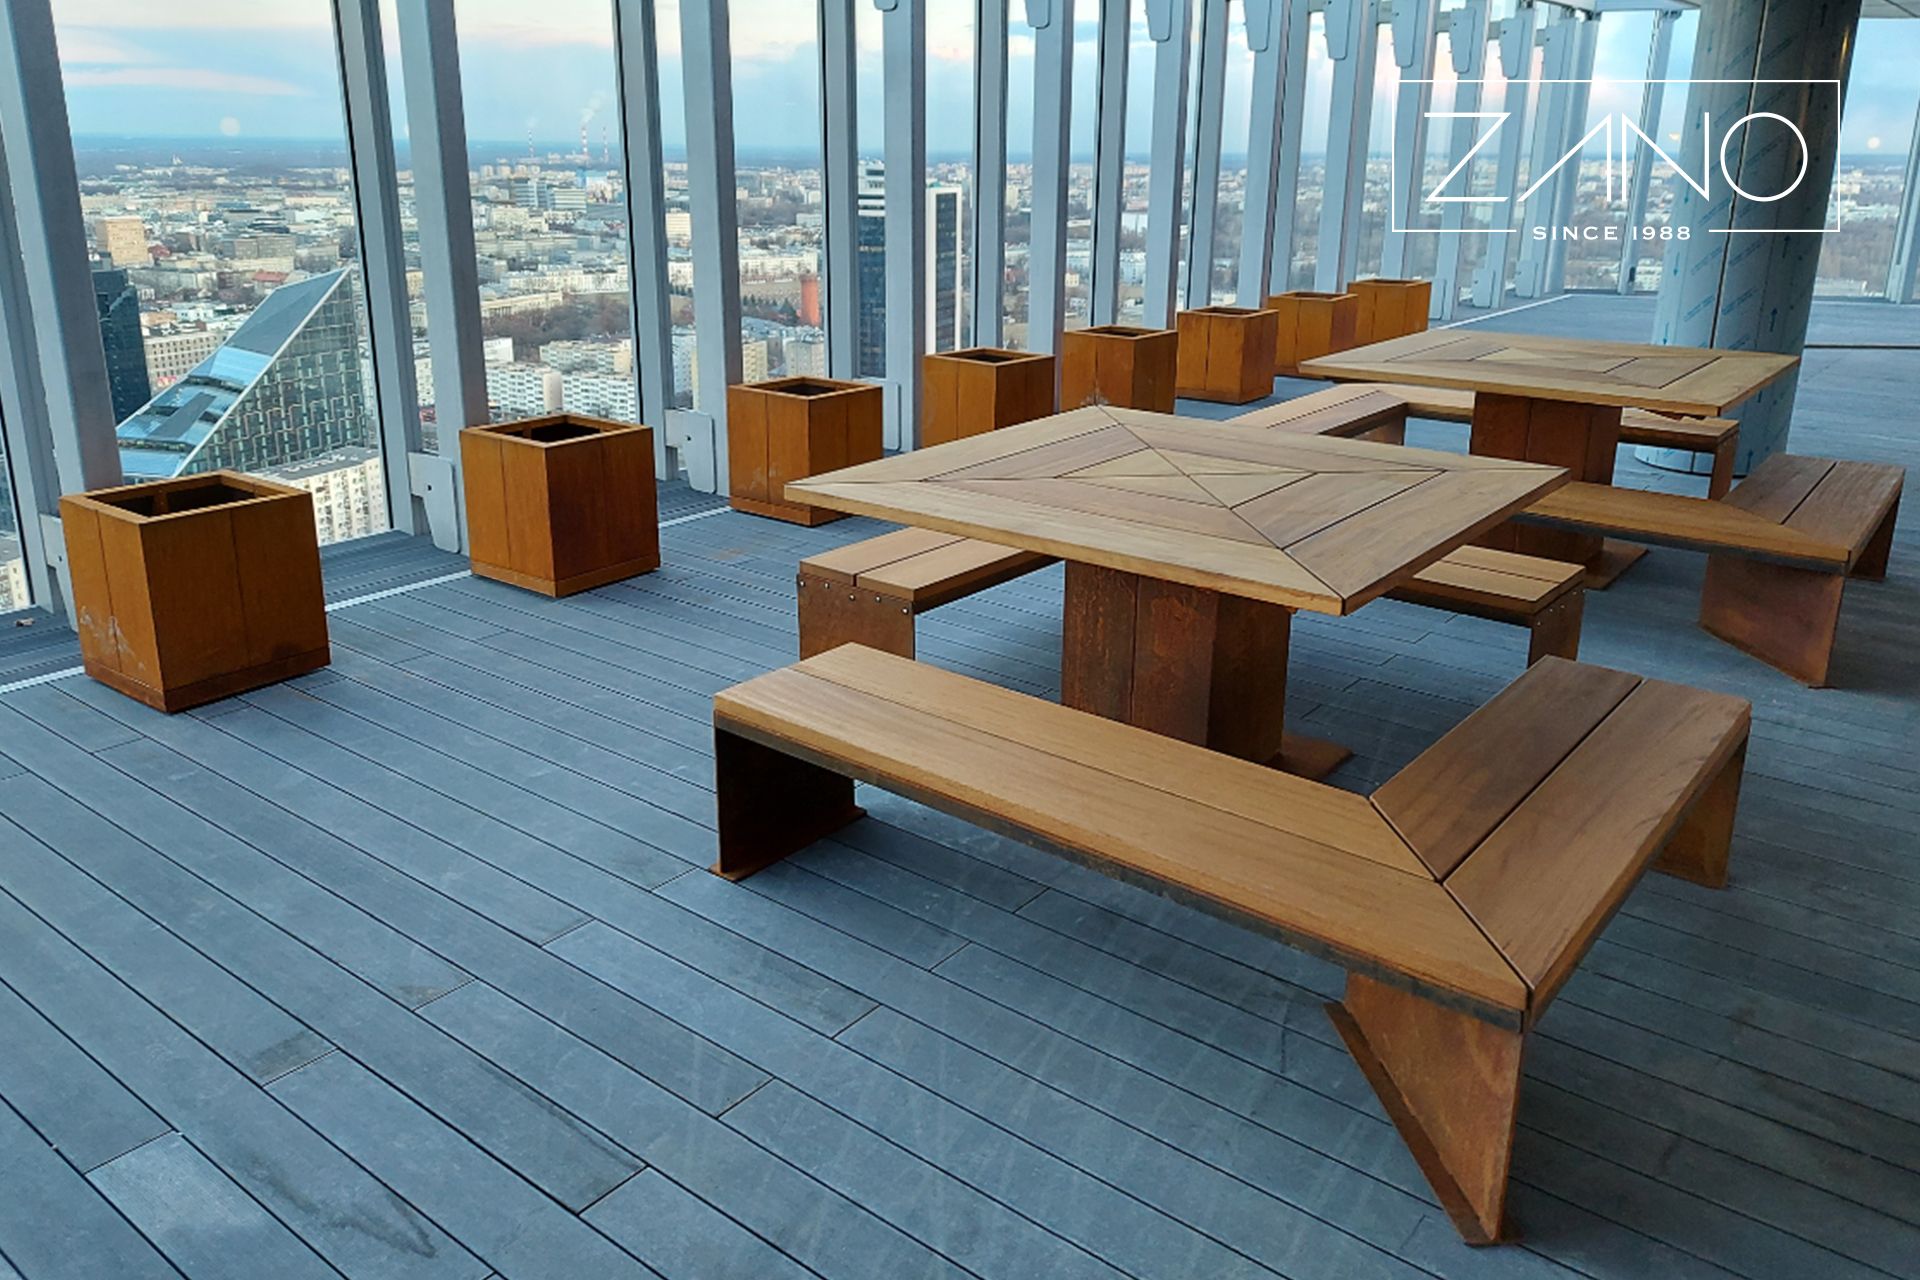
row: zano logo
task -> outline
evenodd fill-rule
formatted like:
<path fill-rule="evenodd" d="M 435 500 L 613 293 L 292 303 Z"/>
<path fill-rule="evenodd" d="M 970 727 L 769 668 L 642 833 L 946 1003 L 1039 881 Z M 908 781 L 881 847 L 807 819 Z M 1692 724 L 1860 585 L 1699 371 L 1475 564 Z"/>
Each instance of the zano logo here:
<path fill-rule="evenodd" d="M 1710 110 L 1698 112 L 1700 154 L 1674 156 L 1630 114 L 1613 110 L 1602 115 L 1557 158 L 1532 157 L 1525 187 L 1514 194 L 1472 190 L 1475 160 L 1511 169 L 1525 146 L 1508 132 L 1527 129 L 1531 123 L 1513 123 L 1514 112 L 1502 110 L 1426 111 L 1425 122 L 1450 121 L 1451 154 L 1458 157 L 1438 180 L 1419 192 L 1418 207 L 1440 211 L 1447 226 L 1394 228 L 1439 234 L 1512 234 L 1507 217 L 1495 210 L 1488 225 L 1472 226 L 1462 211 L 1445 208 L 1464 205 L 1520 206 L 1566 170 L 1575 181 L 1590 151 L 1599 153 L 1604 203 L 1612 211 L 1645 199 L 1630 196 L 1633 165 L 1645 168 L 1662 164 L 1703 199 L 1714 200 L 1717 186 L 1751 204 L 1771 204 L 1787 199 L 1803 186 L 1813 161 L 1813 148 L 1799 124 L 1772 110 L 1753 109 L 1718 127 Z M 1563 239 L 1686 238 L 1686 226 L 1621 227 L 1607 224 L 1577 227 L 1532 227 L 1534 237 Z M 1761 91 L 1786 86 L 1832 85 L 1835 95 L 1832 128 L 1839 122 L 1838 81 L 1736 82 Z M 1709 228 L 1717 234 L 1794 231 L 1823 234 L 1836 228 L 1818 225 L 1805 227 Z M 1664 86 L 1725 85 L 1730 81 L 1663 81 Z M 1605 81 L 1608 88 L 1649 82 Z M 1569 87 L 1584 82 L 1542 81 Z M 1397 156 L 1394 167 L 1396 184 L 1401 178 Z M 1755 155 L 1765 155 L 1764 163 L 1754 165 Z M 1652 178 L 1643 172 L 1643 188 Z"/>

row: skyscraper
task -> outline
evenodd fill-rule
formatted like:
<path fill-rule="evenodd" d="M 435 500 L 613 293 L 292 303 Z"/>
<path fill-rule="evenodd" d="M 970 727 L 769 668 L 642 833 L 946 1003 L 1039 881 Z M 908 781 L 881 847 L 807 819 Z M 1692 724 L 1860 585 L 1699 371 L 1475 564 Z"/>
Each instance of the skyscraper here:
<path fill-rule="evenodd" d="M 280 287 L 217 350 L 119 425 L 120 462 L 129 481 L 165 478 L 223 468 L 257 472 L 294 465 L 352 446 L 372 446 L 374 433 L 365 399 L 359 356 L 359 321 L 348 269 L 338 269 Z"/>
<path fill-rule="evenodd" d="M 123 421 L 141 408 L 152 396 L 147 364 L 138 292 L 128 281 L 127 271 L 120 269 L 97 269 L 92 273 L 108 373 L 111 398 L 116 421 Z"/>
<path fill-rule="evenodd" d="M 144 221 L 138 216 L 121 215 L 96 217 L 92 226 L 96 251 L 112 265 L 121 268 L 150 265 L 152 261 Z"/>
<path fill-rule="evenodd" d="M 885 167 L 877 162 L 862 162 L 859 173 L 856 237 L 859 313 L 856 375 L 866 377 L 882 376 L 886 371 Z M 926 188 L 927 257 L 925 262 L 928 350 L 950 350 L 962 345 L 960 314 L 963 269 L 961 235 L 964 210 L 962 188 L 950 184 Z"/>

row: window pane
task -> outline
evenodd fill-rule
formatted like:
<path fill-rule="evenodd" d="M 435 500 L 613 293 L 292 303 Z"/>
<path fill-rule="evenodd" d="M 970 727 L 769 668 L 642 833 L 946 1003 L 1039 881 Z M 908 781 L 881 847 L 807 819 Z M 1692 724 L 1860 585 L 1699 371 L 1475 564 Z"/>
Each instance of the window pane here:
<path fill-rule="evenodd" d="M 927 0 L 928 28 L 927 101 L 930 206 L 929 217 L 930 257 L 935 277 L 930 283 L 930 350 L 948 350 L 971 345 L 972 222 L 977 198 L 972 163 L 974 105 L 975 27 L 973 0 Z"/>
<path fill-rule="evenodd" d="M 26 608 L 32 603 L 27 581 L 4 437 L 0 435 L 0 613 Z"/>
<path fill-rule="evenodd" d="M 638 421 L 627 255 L 627 210 L 610 5 L 603 0 L 544 0 L 536 7 L 461 0 L 456 5 L 488 392 L 495 421 L 565 411 L 624 421 Z"/>
<path fill-rule="evenodd" d="M 1849 78 L 1839 160 L 1834 183 L 1836 197 L 1827 225 L 1839 230 L 1822 237 L 1815 293 L 1832 297 L 1884 297 L 1892 261 L 1893 245 L 1904 189 L 1906 150 L 1914 136 L 1917 95 L 1912 71 L 1920 55 L 1920 22 L 1882 19 L 1860 23 Z"/>
<path fill-rule="evenodd" d="M 382 531 L 387 517 L 353 202 L 327 0 L 280 0 L 229 20 L 211 14 L 186 21 L 168 6 L 106 6 L 98 0 L 57 0 L 53 3 L 112 393 L 125 475 L 138 482 L 229 467 L 311 490 L 323 543 Z"/>
<path fill-rule="evenodd" d="M 816 5 L 783 0 L 730 0 L 744 380 L 751 382 L 782 375 L 825 375 L 827 366 L 821 306 L 822 247 L 824 242 L 819 42 Z"/>

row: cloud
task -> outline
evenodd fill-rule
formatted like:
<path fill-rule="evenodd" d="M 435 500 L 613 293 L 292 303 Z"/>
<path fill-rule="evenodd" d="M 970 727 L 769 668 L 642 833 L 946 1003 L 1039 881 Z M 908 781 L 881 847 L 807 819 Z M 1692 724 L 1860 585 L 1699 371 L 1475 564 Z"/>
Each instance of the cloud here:
<path fill-rule="evenodd" d="M 332 7 L 321 0 L 268 0 L 195 0 L 190 4 L 162 4 L 147 0 L 61 0 L 55 7 L 63 42 L 67 28 L 85 26 L 119 29 L 137 28 L 178 30 L 183 28 L 264 30 L 305 29 L 332 30 Z"/>
<path fill-rule="evenodd" d="M 56 35 L 62 64 L 90 66 L 148 64 L 159 61 L 158 57 L 149 51 L 121 40 L 111 33 L 92 28 L 62 26 Z"/>
<path fill-rule="evenodd" d="M 67 87 L 130 87 L 177 91 L 208 92 L 270 97 L 311 97 L 310 90 L 282 80 L 202 68 L 144 67 L 117 68 L 86 68 L 67 71 L 65 77 Z"/>

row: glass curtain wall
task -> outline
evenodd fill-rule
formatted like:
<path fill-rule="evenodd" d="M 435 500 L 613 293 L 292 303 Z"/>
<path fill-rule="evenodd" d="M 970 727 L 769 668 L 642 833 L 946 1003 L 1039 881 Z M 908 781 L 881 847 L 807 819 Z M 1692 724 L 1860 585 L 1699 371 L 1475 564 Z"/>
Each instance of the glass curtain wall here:
<path fill-rule="evenodd" d="M 748 383 L 785 375 L 825 376 L 827 357 L 822 310 L 824 223 L 818 6 L 794 0 L 729 0 L 738 205 L 743 377 Z"/>
<path fill-rule="evenodd" d="M 1083 328 L 1090 324 L 1093 241 L 1093 203 L 1098 131 L 1099 12 L 1097 0 L 1081 0 L 1076 4 L 1071 93 L 1064 297 L 1066 330 Z"/>
<path fill-rule="evenodd" d="M 938 352 L 971 345 L 973 299 L 970 292 L 973 257 L 972 224 L 977 200 L 1000 197 L 998 192 L 979 192 L 972 166 L 976 17 L 975 0 L 927 0 L 927 103 L 929 211 L 929 348 Z"/>
<path fill-rule="evenodd" d="M 53 7 L 123 470 L 130 481 L 152 481 L 227 467 L 312 491 L 322 543 L 384 531 L 388 519 L 355 220 L 330 5 L 326 0 L 282 0 L 230 16 L 81 0 L 54 0 Z"/>
<path fill-rule="evenodd" d="M 1150 156 L 1156 46 L 1149 35 L 1144 0 L 1131 0 L 1125 135 L 1125 156 L 1120 233 L 1120 262 L 1117 319 L 1120 324 L 1138 325 L 1144 320 L 1144 291 L 1146 268 L 1146 224 L 1149 184 L 1151 180 Z"/>
<path fill-rule="evenodd" d="M 1834 200 L 1827 225 L 1838 230 L 1822 237 L 1815 295 L 1837 298 L 1885 298 L 1904 186 L 1906 158 L 1914 137 L 1916 109 L 1920 104 L 1913 68 L 1920 63 L 1920 21 L 1868 19 L 1860 23 L 1850 74 L 1842 125 L 1841 152 L 1834 179 Z"/>
<path fill-rule="evenodd" d="M 1565 244 L 1565 288 L 1617 291 L 1624 235 L 1628 235 L 1626 186 L 1631 172 L 1615 156 L 1610 164 L 1605 134 L 1587 144 L 1577 162 L 1561 173 L 1578 172 L 1570 225 L 1581 228 L 1581 238 Z M 1638 121 L 1655 18 L 1651 12 L 1622 11 L 1609 12 L 1598 19 L 1593 76 L 1587 111 L 1576 136 L 1581 136 L 1611 114 L 1617 120 Z M 1611 126 L 1616 148 L 1624 149 L 1621 135 L 1638 144 L 1631 132 Z"/>
<path fill-rule="evenodd" d="M 1244 6 L 1233 6 L 1230 17 L 1225 68 L 1220 174 L 1216 196 L 1215 234 L 1211 252 L 1211 303 L 1234 304 L 1238 294 L 1238 268 L 1246 215 L 1245 203 L 1254 54 L 1249 44 Z"/>
<path fill-rule="evenodd" d="M 509 420 L 565 411 L 622 421 L 639 420 L 638 385 L 634 375 L 625 188 L 611 5 L 605 0 L 545 0 L 537 7 L 486 0 L 457 0 L 456 11 L 488 396 L 494 421 Z"/>

